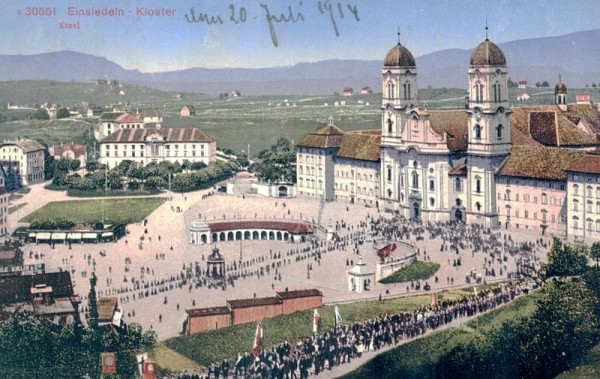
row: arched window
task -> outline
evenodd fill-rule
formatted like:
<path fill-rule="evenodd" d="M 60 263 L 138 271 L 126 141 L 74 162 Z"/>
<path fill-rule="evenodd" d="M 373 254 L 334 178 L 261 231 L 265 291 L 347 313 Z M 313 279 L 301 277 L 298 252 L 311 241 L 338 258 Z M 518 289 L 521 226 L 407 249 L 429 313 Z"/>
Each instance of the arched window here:
<path fill-rule="evenodd" d="M 593 223 L 592 225 L 592 221 L 589 217 L 586 221 L 587 226 L 587 230 L 590 231 L 594 230 L 592 228 Z"/>
<path fill-rule="evenodd" d="M 418 176 L 417 172 L 413 172 L 412 175 L 412 187 L 417 188 L 419 188 L 418 181 L 419 183 L 419 174 Z"/>
<path fill-rule="evenodd" d="M 500 102 L 502 101 L 501 96 L 502 96 L 501 91 L 501 85 L 498 83 L 497 83 L 493 85 L 493 90 L 494 102 Z"/>
<path fill-rule="evenodd" d="M 481 139 L 481 126 L 478 124 L 476 124 L 475 127 L 475 139 Z"/>
<path fill-rule="evenodd" d="M 408 82 L 407 82 L 403 84 L 404 94 L 404 100 L 408 100 L 411 99 L 411 84 Z"/>
<path fill-rule="evenodd" d="M 387 181 L 391 181 L 392 179 L 392 171 L 391 167 L 388 166 L 387 171 Z"/>
<path fill-rule="evenodd" d="M 394 86 L 393 82 L 389 81 L 387 85 L 387 95 L 388 99 L 390 99 L 394 97 Z"/>
<path fill-rule="evenodd" d="M 434 191 L 435 189 L 435 183 L 434 179 L 430 179 L 429 182 L 429 191 Z"/>
<path fill-rule="evenodd" d="M 542 193 L 541 197 L 541 201 L 542 205 L 546 205 L 547 203 L 547 197 L 546 193 Z"/>
<path fill-rule="evenodd" d="M 430 198 L 430 206 L 433 207 L 435 206 L 435 200 L 434 198 Z"/>
<path fill-rule="evenodd" d="M 587 213 L 588 212 L 592 212 L 592 208 L 593 206 L 592 201 L 587 201 L 586 206 Z"/>
<path fill-rule="evenodd" d="M 573 187 L 573 191 L 574 195 L 578 195 L 578 191 L 579 187 L 577 184 L 574 184 Z"/>
<path fill-rule="evenodd" d="M 596 213 L 600 214 L 600 202 L 596 202 Z"/>
<path fill-rule="evenodd" d="M 600 220 L 596 220 L 595 225 L 596 223 L 596 231 L 599 232 L 600 232 Z"/>
<path fill-rule="evenodd" d="M 475 205 L 477 211 L 479 212 L 481 209 L 481 205 L 478 201 Z"/>
<path fill-rule="evenodd" d="M 510 190 L 507 189 L 505 192 L 504 196 L 504 200 L 506 201 L 510 201 Z"/>
<path fill-rule="evenodd" d="M 497 131 L 497 139 L 499 139 L 499 140 L 503 138 L 503 125 L 501 124 L 499 124 L 496 129 Z"/>
<path fill-rule="evenodd" d="M 455 192 L 462 192 L 462 180 L 460 178 L 456 178 L 454 181 L 455 185 Z"/>
<path fill-rule="evenodd" d="M 573 227 L 574 229 L 578 229 L 579 227 L 579 223 L 578 225 L 579 218 L 576 216 L 574 216 L 573 219 Z"/>
<path fill-rule="evenodd" d="M 392 196 L 392 190 L 390 189 L 388 189 L 387 194 L 388 194 L 388 198 L 391 198 Z"/>
<path fill-rule="evenodd" d="M 542 214 L 542 221 L 545 222 L 546 222 L 547 218 L 547 211 L 544 209 L 543 208 L 541 212 Z"/>
<path fill-rule="evenodd" d="M 482 102 L 483 100 L 483 85 L 479 82 L 478 81 L 475 85 L 475 101 L 478 102 Z"/>
<path fill-rule="evenodd" d="M 592 197 L 592 188 L 591 186 L 587 186 L 587 195 L 588 197 Z"/>
<path fill-rule="evenodd" d="M 481 193 L 481 179 L 478 177 L 476 177 L 476 193 Z"/>
<path fill-rule="evenodd" d="M 575 199 L 574 201 L 573 199 L 573 211 L 578 211 L 579 209 L 578 210 L 579 201 Z"/>
<path fill-rule="evenodd" d="M 390 117 L 389 119 L 388 117 L 387 121 L 388 133 L 392 133 L 392 127 L 393 123 Z"/>

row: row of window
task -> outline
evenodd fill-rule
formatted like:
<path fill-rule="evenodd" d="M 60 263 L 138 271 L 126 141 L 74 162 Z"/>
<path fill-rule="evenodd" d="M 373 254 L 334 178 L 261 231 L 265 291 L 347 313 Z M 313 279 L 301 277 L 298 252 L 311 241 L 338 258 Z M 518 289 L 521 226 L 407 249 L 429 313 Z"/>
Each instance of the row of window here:
<path fill-rule="evenodd" d="M 475 102 L 480 103 L 484 101 L 484 86 L 481 82 L 476 82 L 474 88 Z M 502 85 L 499 83 L 497 83 L 492 86 L 492 102 L 499 103 L 497 102 L 502 102 Z"/>
<path fill-rule="evenodd" d="M 184 150 L 181 154 L 177 151 L 172 152 L 168 151 L 165 152 L 164 157 L 197 157 L 195 149 L 188 154 L 188 151 Z M 122 158 L 131 157 L 144 157 L 144 149 L 138 152 L 134 151 L 129 152 L 129 156 L 127 151 L 123 151 L 121 156 L 119 151 L 114 151 L 112 157 L 124 157 Z M 158 151 L 152 148 L 152 156 L 158 156 Z M 110 151 L 105 151 L 105 157 L 111 157 Z M 200 151 L 200 157 L 205 157 L 204 151 Z"/>
<path fill-rule="evenodd" d="M 509 201 L 513 200 L 517 202 L 521 201 L 521 197 L 519 193 L 514 193 L 514 200 L 511 196 L 511 191 L 507 189 L 503 196 L 504 201 Z M 550 205 L 562 205 L 563 199 L 552 196 L 550 199 Z M 548 198 L 547 194 L 543 193 L 541 195 L 541 204 L 544 205 L 548 204 Z M 530 194 L 523 194 L 522 201 L 526 203 L 531 202 Z M 533 204 L 537 204 L 538 200 L 538 196 L 533 196 Z M 502 199 L 500 193 L 498 193 L 498 200 Z"/>
<path fill-rule="evenodd" d="M 586 188 L 585 194 L 589 197 L 592 197 L 593 195 L 593 187 L 588 185 Z M 573 188 L 573 194 L 575 195 L 579 195 L 579 186 L 578 184 L 574 184 L 572 188 Z M 595 190 L 595 197 L 600 198 L 600 187 L 596 187 Z"/>
<path fill-rule="evenodd" d="M 600 232 L 600 220 L 593 221 L 592 219 L 588 218 L 585 223 L 586 225 L 586 229 L 589 231 L 593 231 Z M 576 229 L 580 229 L 579 218 L 575 215 L 572 220 L 573 220 L 573 228 Z"/>
<path fill-rule="evenodd" d="M 299 178 L 298 183 L 298 187 L 305 188 L 315 188 L 322 189 L 323 187 L 323 182 L 324 181 L 320 180 L 317 182 L 313 179 L 308 179 L 304 180 L 304 178 Z M 316 188 L 316 184 L 318 185 Z"/>
<path fill-rule="evenodd" d="M 590 213 L 594 213 L 593 210 L 593 202 L 591 201 L 587 201 L 586 206 L 586 211 Z M 573 211 L 579 211 L 579 202 L 576 198 L 573 201 Z M 597 201 L 596 204 L 595 209 L 595 213 L 596 213 L 600 214 L 600 201 Z"/>
<path fill-rule="evenodd" d="M 144 144 L 136 145 L 132 144 L 133 145 L 119 144 L 115 144 L 113 145 L 114 150 L 119 150 L 119 146 L 122 146 L 124 150 L 127 150 L 129 145 L 133 151 L 134 150 L 135 150 L 137 145 L 137 150 L 138 149 L 142 150 L 146 147 L 145 146 Z M 187 147 L 190 146 L 192 150 L 196 150 L 196 148 L 197 144 L 183 144 L 181 145 L 183 150 L 187 150 Z M 163 146 L 165 149 L 170 150 L 172 145 L 172 147 L 176 150 L 180 149 L 178 144 L 171 145 L 167 144 Z M 106 144 L 105 146 L 104 144 L 106 150 L 110 150 L 112 145 Z M 205 149 L 204 148 L 204 144 L 199 144 L 201 150 Z"/>
<path fill-rule="evenodd" d="M 410 100 L 412 97 L 412 88 L 410 82 L 407 82 L 402 85 L 403 91 L 403 99 L 406 100 Z M 395 84 L 391 81 L 387 83 L 387 97 L 388 99 L 392 99 L 396 97 Z"/>

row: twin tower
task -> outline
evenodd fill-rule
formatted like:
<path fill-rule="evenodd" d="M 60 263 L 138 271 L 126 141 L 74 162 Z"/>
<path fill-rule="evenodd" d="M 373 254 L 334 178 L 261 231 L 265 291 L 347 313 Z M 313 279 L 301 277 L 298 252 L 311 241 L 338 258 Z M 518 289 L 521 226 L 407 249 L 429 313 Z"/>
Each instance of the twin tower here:
<path fill-rule="evenodd" d="M 468 72 L 469 82 L 469 93 L 465 100 L 467 137 L 466 149 L 462 151 L 436 151 L 428 148 L 427 144 L 414 144 L 411 152 L 411 137 L 428 131 L 418 131 L 418 125 L 411 118 L 428 118 L 428 112 L 418 108 L 417 72 L 415 60 L 411 52 L 399 43 L 388 52 L 385 58 L 382 73 L 383 92 L 382 101 L 382 168 L 381 198 L 396 210 L 403 211 L 407 217 L 439 220 L 452 219 L 456 207 L 460 205 L 462 221 L 483 223 L 494 228 L 498 221 L 495 178 L 497 170 L 510 153 L 511 142 L 510 111 L 508 100 L 508 75 L 506 59 L 501 49 L 487 38 L 472 51 Z M 466 188 L 465 205 L 460 201 L 452 202 L 453 194 L 429 195 L 427 187 L 433 188 L 437 182 L 452 187 L 447 178 L 441 178 L 432 171 L 444 169 L 446 161 L 448 172 L 460 164 L 465 165 L 467 170 L 465 180 Z M 410 185 L 402 185 L 402 178 L 411 178 L 421 174 L 425 177 L 432 178 L 436 183 L 424 181 L 421 187 L 417 181 Z M 398 186 L 386 182 L 385 173 L 391 166 L 400 177 Z M 414 132 L 404 132 L 404 128 L 415 128 Z M 440 217 L 445 212 L 447 217 Z M 436 216 L 430 217 L 433 212 Z"/>

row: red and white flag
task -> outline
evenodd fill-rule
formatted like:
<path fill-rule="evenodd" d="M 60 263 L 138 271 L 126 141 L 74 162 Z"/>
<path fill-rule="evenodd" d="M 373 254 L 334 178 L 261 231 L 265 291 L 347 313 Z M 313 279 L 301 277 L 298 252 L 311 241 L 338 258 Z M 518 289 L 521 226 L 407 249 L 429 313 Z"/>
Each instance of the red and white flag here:
<path fill-rule="evenodd" d="M 313 333 L 317 334 L 318 328 L 319 314 L 317 310 L 317 309 L 314 310 L 313 323 Z"/>
<path fill-rule="evenodd" d="M 261 324 L 260 320 L 257 325 L 257 328 L 255 334 L 254 342 L 252 350 L 252 353 L 256 356 L 260 354 L 262 347 L 263 330 Z"/>
<path fill-rule="evenodd" d="M 438 305 L 438 298 L 437 293 L 433 293 L 432 298 L 432 307 L 437 307 Z"/>

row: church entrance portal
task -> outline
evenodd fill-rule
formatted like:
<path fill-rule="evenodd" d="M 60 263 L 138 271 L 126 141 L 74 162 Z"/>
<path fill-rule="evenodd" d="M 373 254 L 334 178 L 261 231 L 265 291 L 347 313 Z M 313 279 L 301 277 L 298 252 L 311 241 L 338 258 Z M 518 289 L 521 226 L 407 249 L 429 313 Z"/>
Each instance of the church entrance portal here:
<path fill-rule="evenodd" d="M 416 202 L 414 203 L 413 204 L 411 218 L 417 220 L 418 220 L 422 217 L 421 216 L 420 204 Z"/>
<path fill-rule="evenodd" d="M 459 222 L 463 222 L 463 214 L 461 210 L 459 209 L 458 208 L 455 212 L 455 221 Z"/>

